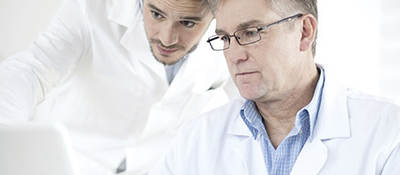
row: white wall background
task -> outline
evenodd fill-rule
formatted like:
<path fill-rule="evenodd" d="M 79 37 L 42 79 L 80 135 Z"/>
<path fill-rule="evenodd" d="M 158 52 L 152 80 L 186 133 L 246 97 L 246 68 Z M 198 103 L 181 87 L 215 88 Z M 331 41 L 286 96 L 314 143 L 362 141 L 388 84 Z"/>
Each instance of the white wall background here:
<path fill-rule="evenodd" d="M 379 59 L 380 70 L 379 74 L 380 78 L 378 83 L 380 88 L 382 91 L 382 95 L 396 99 L 396 102 L 400 103 L 400 1 L 396 0 L 384 0 L 379 2 L 381 2 L 382 16 L 379 22 L 380 30 L 380 39 L 382 44 L 380 45 L 381 55 Z"/>
<path fill-rule="evenodd" d="M 55 13 L 61 4 L 63 0 L 0 0 L 0 61 L 5 58 L 23 49 L 26 49 L 38 36 L 39 32 L 44 31 Z"/>
<path fill-rule="evenodd" d="M 379 78 L 377 63 L 379 59 L 379 47 L 381 44 L 379 38 L 379 20 L 381 13 L 378 0 L 337 0 L 333 1 L 319 1 L 319 11 L 320 15 L 319 22 L 319 34 L 316 60 L 327 67 L 328 74 L 332 74 L 343 79 L 345 83 L 352 87 L 366 91 L 375 93 L 379 92 L 379 88 L 377 82 Z"/>
<path fill-rule="evenodd" d="M 400 1 L 396 0 L 320 0 L 319 3 L 319 35 L 316 60 L 326 66 L 328 74 L 334 75 L 340 78 L 350 86 L 369 93 L 394 99 L 398 104 L 400 101 L 400 28 Z M 27 48 L 32 41 L 36 38 L 40 31 L 44 31 L 49 22 L 61 3 L 61 0 L 0 0 L 0 61 L 20 50 Z"/>
<path fill-rule="evenodd" d="M 333 1 L 319 1 L 320 21 L 320 29 L 318 45 L 317 61 L 327 66 L 330 74 L 334 74 L 344 80 L 350 86 L 368 93 L 394 99 L 398 104 L 400 100 L 400 62 L 399 58 L 400 50 L 400 1 L 392 0 L 337 0 Z"/>

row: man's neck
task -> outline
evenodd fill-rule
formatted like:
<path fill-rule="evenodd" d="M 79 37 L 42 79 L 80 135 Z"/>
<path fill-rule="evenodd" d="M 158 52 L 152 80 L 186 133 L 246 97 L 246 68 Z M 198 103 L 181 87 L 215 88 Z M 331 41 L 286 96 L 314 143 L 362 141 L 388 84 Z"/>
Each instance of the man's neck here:
<path fill-rule="evenodd" d="M 297 112 L 311 102 L 316 86 L 318 82 L 319 76 L 318 70 L 314 68 L 303 76 L 300 80 L 297 86 L 289 91 L 282 93 L 284 96 L 278 100 L 274 100 L 261 102 L 256 102 L 257 107 L 264 120 L 264 125 L 270 138 L 271 142 L 275 148 L 278 146 L 294 127 Z"/>

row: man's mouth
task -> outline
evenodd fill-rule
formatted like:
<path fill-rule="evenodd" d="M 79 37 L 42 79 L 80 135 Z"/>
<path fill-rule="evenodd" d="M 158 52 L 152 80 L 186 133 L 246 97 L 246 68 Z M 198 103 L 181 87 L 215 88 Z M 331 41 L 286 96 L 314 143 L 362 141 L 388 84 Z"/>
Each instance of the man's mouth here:
<path fill-rule="evenodd" d="M 177 51 L 179 49 L 177 48 L 166 48 L 162 46 L 159 44 L 158 43 L 157 48 L 159 51 L 161 55 L 169 55 Z"/>
<path fill-rule="evenodd" d="M 257 71 L 254 71 L 250 72 L 246 72 L 236 73 L 235 76 L 243 76 L 250 75 L 258 73 Z"/>

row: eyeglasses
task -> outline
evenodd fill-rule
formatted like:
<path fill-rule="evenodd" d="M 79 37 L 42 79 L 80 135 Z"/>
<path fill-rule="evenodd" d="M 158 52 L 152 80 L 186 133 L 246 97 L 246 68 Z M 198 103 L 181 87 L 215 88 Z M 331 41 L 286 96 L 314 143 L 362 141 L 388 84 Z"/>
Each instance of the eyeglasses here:
<path fill-rule="evenodd" d="M 280 20 L 270 24 L 264 26 L 256 27 L 252 27 L 245 29 L 236 31 L 233 35 L 226 34 L 224 35 L 216 35 L 209 37 L 207 41 L 210 45 L 213 50 L 216 51 L 220 51 L 228 49 L 230 45 L 231 39 L 229 38 L 233 37 L 235 38 L 239 45 L 244 46 L 242 45 L 247 45 L 255 43 L 261 40 L 261 37 L 260 32 L 267 29 L 272 26 L 278 24 L 292 20 L 303 16 L 303 14 L 298 14 Z"/>

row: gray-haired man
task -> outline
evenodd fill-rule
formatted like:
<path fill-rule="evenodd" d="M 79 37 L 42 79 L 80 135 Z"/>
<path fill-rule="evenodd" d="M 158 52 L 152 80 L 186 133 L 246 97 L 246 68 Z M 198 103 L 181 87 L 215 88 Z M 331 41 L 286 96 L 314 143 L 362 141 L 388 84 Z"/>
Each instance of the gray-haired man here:
<path fill-rule="evenodd" d="M 211 174 L 226 175 L 312 175 L 321 174 L 325 175 L 340 174 L 356 175 L 400 174 L 400 113 L 399 107 L 386 101 L 349 90 L 338 85 L 324 68 L 314 63 L 315 41 L 317 30 L 317 13 L 316 0 L 222 0 L 212 2 L 215 11 L 216 23 L 216 35 L 210 37 L 208 41 L 213 50 L 224 52 L 231 76 L 244 99 L 235 101 L 206 115 L 194 122 L 184 127 L 174 146 L 158 168 L 152 174 L 197 175 Z"/>

